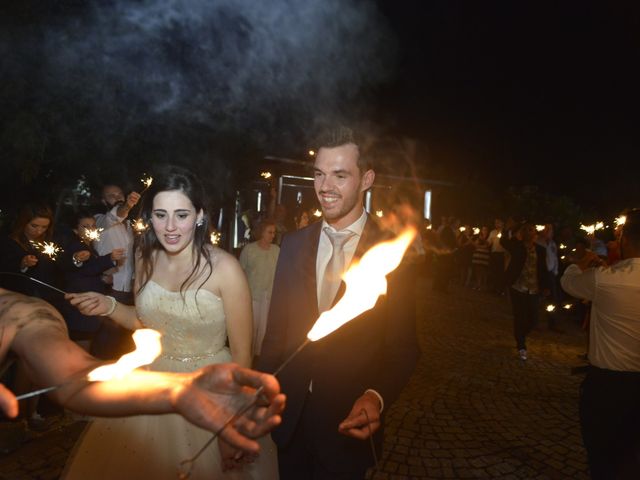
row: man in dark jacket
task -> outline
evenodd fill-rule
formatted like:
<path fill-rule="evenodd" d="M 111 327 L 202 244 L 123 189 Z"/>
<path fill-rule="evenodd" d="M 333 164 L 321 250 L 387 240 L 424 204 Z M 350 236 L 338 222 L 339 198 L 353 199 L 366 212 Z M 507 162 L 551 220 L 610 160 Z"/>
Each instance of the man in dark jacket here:
<path fill-rule="evenodd" d="M 516 231 L 511 224 L 502 232 L 500 243 L 511 256 L 510 262 L 505 272 L 505 282 L 508 286 L 513 310 L 514 328 L 514 334 L 519 355 L 522 361 L 527 360 L 526 336 L 537 324 L 540 295 L 549 296 L 549 289 L 548 278 L 546 274 L 546 250 L 536 243 L 537 232 L 535 226 L 529 223 L 525 223 Z"/>

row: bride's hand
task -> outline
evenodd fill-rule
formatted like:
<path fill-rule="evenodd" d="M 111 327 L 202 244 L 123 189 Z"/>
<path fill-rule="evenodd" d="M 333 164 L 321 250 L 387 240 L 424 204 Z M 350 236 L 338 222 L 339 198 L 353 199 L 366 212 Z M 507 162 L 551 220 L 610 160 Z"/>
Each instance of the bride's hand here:
<path fill-rule="evenodd" d="M 71 305 L 75 306 L 83 315 L 91 316 L 98 315 L 103 315 L 110 311 L 112 305 L 111 300 L 104 295 L 96 292 L 85 292 L 81 293 L 70 293 L 65 295 L 65 299 L 69 301 Z"/>

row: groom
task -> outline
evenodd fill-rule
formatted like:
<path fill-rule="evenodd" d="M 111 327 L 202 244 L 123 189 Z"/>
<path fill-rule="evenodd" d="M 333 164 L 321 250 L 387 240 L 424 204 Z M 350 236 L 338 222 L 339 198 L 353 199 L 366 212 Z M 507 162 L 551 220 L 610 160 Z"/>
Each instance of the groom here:
<path fill-rule="evenodd" d="M 402 282 L 401 266 L 396 273 L 389 276 L 389 295 L 380 299 L 374 309 L 361 315 L 328 336 L 308 345 L 278 376 L 287 399 L 282 424 L 271 434 L 277 445 L 281 479 L 362 479 L 368 467 L 374 463 L 369 438 L 373 433 L 378 450 L 382 440 L 382 415 L 396 399 L 412 372 L 418 355 L 416 340 L 414 303 L 400 297 L 410 288 Z M 303 341 L 321 311 L 328 310 L 343 293 L 344 285 L 335 279 L 351 262 L 386 237 L 363 209 L 364 192 L 372 186 L 375 175 L 361 149 L 361 143 L 349 129 L 344 128 L 326 133 L 318 147 L 314 168 L 314 186 L 325 220 L 285 236 L 277 265 L 267 329 L 258 366 L 261 371 L 273 372 Z"/>

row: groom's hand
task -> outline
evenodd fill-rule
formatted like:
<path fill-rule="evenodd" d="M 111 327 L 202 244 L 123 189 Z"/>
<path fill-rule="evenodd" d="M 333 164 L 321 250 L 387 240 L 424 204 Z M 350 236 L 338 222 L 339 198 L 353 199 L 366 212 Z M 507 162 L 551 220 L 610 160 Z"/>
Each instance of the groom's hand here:
<path fill-rule="evenodd" d="M 377 431 L 380 426 L 380 410 L 381 408 L 380 401 L 374 393 L 370 392 L 366 392 L 356 400 L 347 418 L 341 422 L 338 429 L 340 433 L 358 439 L 364 440 Z"/>
<path fill-rule="evenodd" d="M 196 371 L 184 385 L 177 389 L 173 402 L 177 412 L 196 425 L 214 432 L 218 430 L 243 409 L 248 409 L 223 429 L 219 436 L 232 446 L 245 452 L 254 454 L 259 452 L 260 446 L 254 439 L 266 434 L 281 422 L 280 415 L 284 408 L 285 398 L 280 392 L 279 384 L 274 376 L 239 367 L 235 364 L 219 364 L 205 367 Z M 258 388 L 263 389 L 256 402 L 255 393 Z"/>

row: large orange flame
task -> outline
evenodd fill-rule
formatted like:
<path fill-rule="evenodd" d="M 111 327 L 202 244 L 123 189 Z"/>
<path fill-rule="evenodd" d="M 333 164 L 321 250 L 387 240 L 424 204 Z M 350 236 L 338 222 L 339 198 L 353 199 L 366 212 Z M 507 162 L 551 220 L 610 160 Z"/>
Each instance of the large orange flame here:
<path fill-rule="evenodd" d="M 322 313 L 307 335 L 309 340 L 314 341 L 323 338 L 362 313 L 374 307 L 379 296 L 385 294 L 387 290 L 387 284 L 386 275 L 398 267 L 406 251 L 411 244 L 417 233 L 413 227 L 407 227 L 396 239 L 378 244 L 368 250 L 358 262 L 353 264 L 344 275 L 346 286 L 345 294 L 331 310 Z"/>
<path fill-rule="evenodd" d="M 160 333 L 152 329 L 137 329 L 132 336 L 137 349 L 122 356 L 116 363 L 102 366 L 91 371 L 87 376 L 89 381 L 106 381 L 114 379 L 121 379 L 136 368 L 152 363 L 159 355 L 161 351 Z"/>

